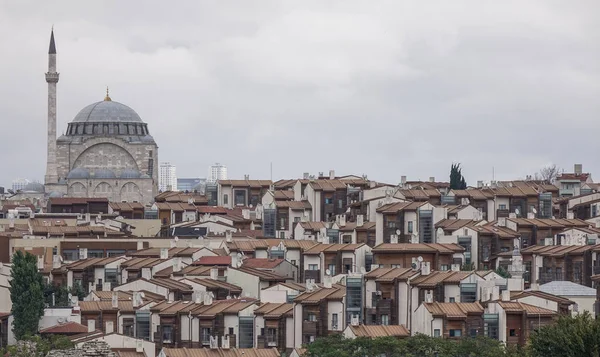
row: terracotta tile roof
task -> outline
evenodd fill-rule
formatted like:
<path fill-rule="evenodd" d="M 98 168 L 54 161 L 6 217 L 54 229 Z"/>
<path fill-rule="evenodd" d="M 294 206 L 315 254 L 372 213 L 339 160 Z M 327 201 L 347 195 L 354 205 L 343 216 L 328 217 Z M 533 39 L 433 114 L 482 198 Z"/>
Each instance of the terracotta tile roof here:
<path fill-rule="evenodd" d="M 265 348 L 259 349 L 254 348 L 250 349 L 244 349 L 232 348 L 228 349 L 188 348 L 179 348 L 175 349 L 171 348 L 163 348 L 162 350 L 166 357 L 243 357 L 280 357 L 280 355 L 276 348 L 268 349 Z"/>
<path fill-rule="evenodd" d="M 293 316 L 293 304 L 289 303 L 263 303 L 259 308 L 254 311 L 255 315 L 262 315 L 266 318 L 279 318 L 282 316 Z"/>
<path fill-rule="evenodd" d="M 117 257 L 99 258 L 90 258 L 78 260 L 74 262 L 67 265 L 66 268 L 73 271 L 82 270 L 86 269 L 90 267 L 98 267 L 105 266 L 112 263 L 116 262 L 120 260 L 126 261 L 123 256 L 115 256 Z"/>
<path fill-rule="evenodd" d="M 326 228 L 326 226 L 324 222 L 300 222 L 300 226 L 306 230 L 309 230 L 318 231 L 323 228 Z"/>
<path fill-rule="evenodd" d="M 205 248 L 196 248 L 192 247 L 186 248 L 179 248 L 176 247 L 168 249 L 168 258 L 177 257 L 192 257 L 194 253 L 196 253 Z M 136 257 L 159 258 L 161 253 L 161 248 L 147 248 L 130 253 L 129 256 Z"/>
<path fill-rule="evenodd" d="M 318 287 L 311 291 L 306 290 L 295 298 L 294 302 L 298 303 L 307 304 L 313 304 L 318 303 L 323 300 L 341 300 L 345 296 L 346 292 L 345 286 L 335 284 L 330 288 Z"/>
<path fill-rule="evenodd" d="M 392 336 L 395 337 L 406 337 L 410 336 L 410 331 L 403 325 L 361 325 L 355 326 L 350 324 L 349 327 L 356 337 L 367 337 L 372 338 Z"/>
<path fill-rule="evenodd" d="M 285 200 L 294 200 L 294 191 L 292 190 L 278 190 L 274 191 L 274 199 L 278 201 Z"/>
<path fill-rule="evenodd" d="M 539 228 L 550 227 L 554 228 L 579 227 L 589 227 L 590 223 L 582 220 L 576 219 L 538 219 L 516 218 L 509 218 L 509 220 L 515 223 L 520 226 L 536 226 Z"/>
<path fill-rule="evenodd" d="M 272 184 L 272 180 L 219 180 L 218 183 L 221 186 L 246 187 L 249 188 L 269 188 Z"/>
<path fill-rule="evenodd" d="M 193 199 L 193 203 L 204 203 L 208 202 L 207 197 L 198 193 L 192 192 L 187 193 L 178 191 L 165 191 L 156 196 L 155 199 L 156 202 L 171 202 L 188 203 L 188 199 Z"/>
<path fill-rule="evenodd" d="M 407 199 L 417 201 L 424 201 L 428 200 L 432 198 L 438 198 L 442 196 L 439 190 L 435 189 L 404 189 L 398 191 Z"/>
<path fill-rule="evenodd" d="M 182 283 L 176 280 L 170 279 L 158 278 L 154 278 L 156 279 L 152 279 L 148 280 L 149 282 L 166 288 L 170 290 L 187 291 L 191 291 L 193 290 L 192 286 L 188 285 L 189 284 Z"/>
<path fill-rule="evenodd" d="M 147 258 L 142 257 L 138 258 L 133 258 L 129 260 L 121 262 L 121 267 L 127 270 L 140 270 L 143 268 L 151 268 L 166 261 L 158 258 Z"/>
<path fill-rule="evenodd" d="M 467 227 L 472 227 L 479 223 L 471 219 L 443 219 L 435 224 L 436 229 L 441 227 L 444 231 L 451 232 Z"/>
<path fill-rule="evenodd" d="M 404 211 L 414 211 L 426 203 L 424 202 L 396 202 L 394 203 L 386 204 L 376 209 L 376 211 L 380 213 L 396 213 Z"/>
<path fill-rule="evenodd" d="M 538 290 L 530 290 L 526 291 L 511 292 L 510 296 L 511 300 L 519 300 L 519 299 L 531 296 L 537 297 L 559 303 L 566 304 L 576 304 L 572 300 L 559 296 L 548 293 Z"/>
<path fill-rule="evenodd" d="M 83 204 L 87 204 L 92 202 L 97 203 L 107 203 L 110 201 L 106 198 L 85 198 L 63 197 L 50 197 L 49 200 L 49 204 L 54 205 L 64 205 Z"/>
<path fill-rule="evenodd" d="M 332 180 L 328 179 L 320 179 L 318 180 L 310 181 L 309 185 L 310 184 L 315 191 L 322 191 L 331 192 L 336 190 L 345 189 L 347 188 L 347 182 L 340 180 L 336 179 Z"/>
<path fill-rule="evenodd" d="M 433 253 L 437 251 L 441 254 L 451 254 L 465 251 L 464 248 L 454 243 L 447 244 L 435 243 L 383 243 L 371 249 L 373 253 L 388 253 L 393 252 L 397 253 L 408 252 L 415 253 L 419 252 L 426 253 Z"/>
<path fill-rule="evenodd" d="M 260 258 L 248 258 L 244 260 L 243 259 L 243 263 L 242 267 L 245 267 L 257 269 L 274 269 L 286 260 L 282 259 Z"/>
<path fill-rule="evenodd" d="M 242 293 L 242 288 L 236 285 L 219 280 L 208 279 L 204 278 L 195 278 L 190 280 L 193 282 L 205 286 L 207 290 L 211 290 L 222 289 L 229 290 L 229 295 L 233 294 L 238 295 Z"/>
<path fill-rule="evenodd" d="M 199 265 L 209 266 L 220 265 L 222 265 L 227 266 L 231 264 L 231 256 L 205 256 L 201 257 L 196 261 L 191 264 L 198 266 Z"/>
<path fill-rule="evenodd" d="M 451 193 L 456 197 L 460 199 L 465 198 L 472 200 L 485 200 L 494 198 L 494 194 L 491 190 L 487 189 L 483 189 L 471 188 L 473 189 L 459 190 L 451 190 Z"/>
<path fill-rule="evenodd" d="M 343 232 L 347 232 L 356 230 L 359 231 L 375 230 L 376 226 L 376 222 L 364 222 L 362 226 L 357 226 L 357 222 L 348 222 L 345 226 L 341 227 L 340 228 L 339 230 Z"/>
<path fill-rule="evenodd" d="M 472 271 L 434 271 L 428 275 L 422 275 L 416 278 L 411 281 L 411 285 L 417 286 L 421 288 L 430 288 L 434 287 L 439 284 L 458 284 L 464 279 L 473 273 Z"/>
<path fill-rule="evenodd" d="M 282 243 L 288 249 L 294 249 L 307 250 L 314 246 L 320 243 L 310 240 L 304 240 L 282 239 L 273 239 L 270 238 L 266 239 L 261 239 L 266 242 L 269 247 L 275 247 Z"/>
<path fill-rule="evenodd" d="M 265 281 L 275 281 L 284 282 L 288 279 L 287 278 L 278 274 L 265 270 L 260 270 L 242 266 L 242 267 L 235 269 L 236 270 L 255 276 L 259 278 L 260 280 Z M 234 268 L 229 268 L 232 269 Z"/>
<path fill-rule="evenodd" d="M 206 213 L 213 214 L 226 214 L 228 213 L 228 209 L 223 207 L 207 206 L 197 206 L 196 208 L 197 212 L 204 214 Z"/>
<path fill-rule="evenodd" d="M 583 173 L 579 174 L 573 173 L 562 173 L 557 176 L 556 180 L 558 181 L 567 180 L 575 180 L 579 181 L 584 182 L 588 180 L 590 174 L 588 173 Z"/>
<path fill-rule="evenodd" d="M 109 204 L 113 211 L 126 212 L 131 212 L 135 210 L 143 210 L 144 206 L 140 203 L 136 202 L 110 202 Z"/>
<path fill-rule="evenodd" d="M 278 209 L 279 208 L 289 208 L 292 210 L 303 210 L 312 209 L 312 208 L 311 204 L 307 201 L 276 201 L 275 203 Z"/>
<path fill-rule="evenodd" d="M 98 299 L 108 301 L 112 301 L 113 291 L 93 291 L 92 294 L 96 296 Z M 132 299 L 132 295 L 134 295 L 130 292 L 122 291 L 117 291 L 119 300 L 127 300 L 125 301 Z"/>
<path fill-rule="evenodd" d="M 521 254 L 524 255 L 532 254 L 537 255 L 555 257 L 560 257 L 568 255 L 581 255 L 590 250 L 595 251 L 600 250 L 600 245 L 567 246 L 559 245 L 548 246 L 534 245 L 521 250 Z"/>
<path fill-rule="evenodd" d="M 425 308 L 434 316 L 444 317 L 448 319 L 466 319 L 468 314 L 474 314 L 479 315 L 484 313 L 484 309 L 478 302 L 470 303 L 446 303 L 434 302 L 432 303 L 424 303 Z"/>
<path fill-rule="evenodd" d="M 67 323 L 57 325 L 43 329 L 38 332 L 41 334 L 68 334 L 70 335 L 84 333 L 88 332 L 88 327 L 76 322 L 65 322 Z"/>
<path fill-rule="evenodd" d="M 178 276 L 210 276 L 210 271 L 212 268 L 212 266 L 201 266 L 189 265 L 181 270 L 181 271 L 173 273 L 173 275 Z"/>
<path fill-rule="evenodd" d="M 498 304 L 508 313 L 520 313 L 525 312 L 529 315 L 542 316 L 551 316 L 556 315 L 556 312 L 528 304 L 520 302 L 506 301 L 498 301 Z"/>
<path fill-rule="evenodd" d="M 481 235 L 488 235 L 497 236 L 502 239 L 512 239 L 520 237 L 520 233 L 512 230 L 506 227 L 497 226 L 497 222 L 492 222 L 482 225 L 478 225 L 470 227 L 472 229 L 476 231 Z"/>
<path fill-rule="evenodd" d="M 279 180 L 274 183 L 274 186 L 276 190 L 287 190 L 293 188 L 296 183 L 296 182 L 300 181 L 301 183 L 305 185 L 309 183 L 311 181 L 307 179 L 281 179 L 283 180 Z"/>
<path fill-rule="evenodd" d="M 175 315 L 179 313 L 186 313 L 195 309 L 203 306 L 203 303 L 196 303 L 192 301 L 163 301 L 151 307 L 150 310 L 158 312 L 158 314 L 162 316 L 169 315 Z"/>
<path fill-rule="evenodd" d="M 130 312 L 134 311 L 133 304 L 131 301 L 127 301 L 119 300 L 118 303 L 118 308 L 112 308 L 112 301 L 80 301 L 79 304 L 81 312 L 93 312 L 108 311 L 112 310 L 113 311 Z"/>
<path fill-rule="evenodd" d="M 237 299 L 219 300 L 215 301 L 210 305 L 203 305 L 193 310 L 192 313 L 193 315 L 201 317 L 213 317 L 219 314 L 236 314 L 252 305 L 256 304 L 260 301 L 250 298 L 240 298 L 242 299 Z"/>
<path fill-rule="evenodd" d="M 375 279 L 376 282 L 390 282 L 396 280 L 405 280 L 415 275 L 419 275 L 419 272 L 409 268 L 376 268 L 366 274 L 365 277 L 367 279 Z"/>
<path fill-rule="evenodd" d="M 360 244 L 318 244 L 312 247 L 304 252 L 305 255 L 316 255 L 322 253 L 328 253 L 344 251 L 347 252 L 352 252 L 366 244 L 362 243 Z"/>
<path fill-rule="evenodd" d="M 176 212 L 193 211 L 197 211 L 197 207 L 193 205 L 186 202 L 187 203 L 171 202 L 155 202 L 156 207 L 160 211 L 172 211 Z"/>
<path fill-rule="evenodd" d="M 269 246 L 266 240 L 239 240 L 237 241 L 227 242 L 225 243 L 230 252 L 232 251 L 253 252 L 259 249 L 265 250 L 269 248 Z"/>

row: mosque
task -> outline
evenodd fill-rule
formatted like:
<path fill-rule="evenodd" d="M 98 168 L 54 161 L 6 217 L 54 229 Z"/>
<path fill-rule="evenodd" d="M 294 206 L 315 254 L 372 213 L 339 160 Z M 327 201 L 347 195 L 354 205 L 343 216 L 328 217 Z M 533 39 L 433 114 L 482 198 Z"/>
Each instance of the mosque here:
<path fill-rule="evenodd" d="M 56 101 L 56 90 L 59 77 L 56 68 L 57 55 L 53 30 L 50 38 L 48 71 L 45 75 L 48 86 L 48 120 L 47 159 L 45 179 L 45 193 L 50 197 L 98 197 L 107 198 L 113 202 L 138 202 L 144 204 L 151 204 L 158 193 L 158 147 L 150 133 L 147 125 L 133 109 L 111 99 L 108 92 L 103 100 L 84 107 L 67 126 L 65 134 L 57 138 Z"/>

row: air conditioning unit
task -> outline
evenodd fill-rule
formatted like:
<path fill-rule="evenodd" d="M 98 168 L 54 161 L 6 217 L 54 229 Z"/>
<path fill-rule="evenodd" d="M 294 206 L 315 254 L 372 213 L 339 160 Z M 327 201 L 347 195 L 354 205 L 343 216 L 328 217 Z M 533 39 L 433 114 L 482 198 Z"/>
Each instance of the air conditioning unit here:
<path fill-rule="evenodd" d="M 268 347 L 275 347 L 277 346 L 277 342 L 275 341 L 270 341 L 267 343 Z"/>
<path fill-rule="evenodd" d="M 218 337 L 212 336 L 210 336 L 210 348 L 213 349 L 217 349 L 218 347 Z"/>

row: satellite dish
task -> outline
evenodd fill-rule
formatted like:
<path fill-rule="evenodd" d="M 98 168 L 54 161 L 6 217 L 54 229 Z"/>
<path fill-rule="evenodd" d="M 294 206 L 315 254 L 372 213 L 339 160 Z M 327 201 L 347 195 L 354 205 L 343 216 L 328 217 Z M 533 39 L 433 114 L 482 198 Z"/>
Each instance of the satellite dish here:
<path fill-rule="evenodd" d="M 416 259 L 420 262 L 423 262 L 423 258 L 424 257 L 420 256 Z"/>
<path fill-rule="evenodd" d="M 175 236 L 174 239 L 175 243 L 176 242 L 179 240 L 178 236 Z"/>
<path fill-rule="evenodd" d="M 401 232 L 398 228 L 396 231 L 397 236 L 398 235 L 402 234 L 401 233 Z"/>
<path fill-rule="evenodd" d="M 411 266 L 412 269 L 415 270 L 417 269 L 417 264 L 416 263 L 412 263 Z"/>
<path fill-rule="evenodd" d="M 535 214 L 537 214 L 537 209 L 536 208 L 532 208 L 532 212 Z"/>
<path fill-rule="evenodd" d="M 518 215 L 520 214 L 520 212 L 519 208 L 515 208 L 515 214 Z"/>
<path fill-rule="evenodd" d="M 243 256 L 242 254 L 238 252 L 237 255 L 238 260 L 240 260 L 244 257 Z"/>
<path fill-rule="evenodd" d="M 325 275 L 331 275 L 331 273 L 330 269 L 326 269 L 325 273 L 327 274 Z"/>
<path fill-rule="evenodd" d="M 365 267 L 362 267 L 360 268 L 361 274 L 365 274 L 366 272 L 366 271 Z"/>

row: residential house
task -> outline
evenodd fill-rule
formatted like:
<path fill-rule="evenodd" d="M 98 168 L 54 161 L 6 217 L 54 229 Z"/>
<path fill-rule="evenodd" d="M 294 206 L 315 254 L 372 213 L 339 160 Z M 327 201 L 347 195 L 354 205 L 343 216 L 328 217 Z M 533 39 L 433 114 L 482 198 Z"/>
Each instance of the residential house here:
<path fill-rule="evenodd" d="M 338 179 L 320 179 L 310 181 L 304 190 L 304 194 L 298 200 L 307 200 L 312 208 L 312 216 L 310 221 L 319 222 L 331 222 L 337 215 L 346 213 L 348 202 L 348 183 Z M 299 182 L 294 186 L 295 197 L 301 190 L 301 182 Z"/>
<path fill-rule="evenodd" d="M 582 186 L 585 184 L 593 183 L 593 181 L 590 173 L 583 173 L 581 164 L 574 164 L 574 172 L 570 173 L 560 173 L 556 178 L 555 184 L 559 187 L 559 195 L 562 197 L 566 196 L 567 197 L 579 196 L 582 192 L 581 191 Z"/>
<path fill-rule="evenodd" d="M 327 224 L 324 222 L 300 222 L 295 226 L 294 230 L 294 234 L 293 238 L 296 240 L 309 240 L 317 242 L 322 242 L 327 235 Z"/>
<path fill-rule="evenodd" d="M 411 310 L 409 307 L 409 280 L 419 275 L 421 271 L 410 268 L 376 268 L 364 275 L 365 287 L 365 325 L 397 325 L 401 324 L 406 325 L 409 320 L 409 314 Z"/>
<path fill-rule="evenodd" d="M 539 286 L 539 291 L 543 293 L 550 294 L 565 300 L 568 300 L 573 303 L 571 311 L 573 315 L 580 314 L 588 311 L 593 317 L 595 312 L 594 306 L 596 299 L 596 289 L 578 284 L 568 281 L 553 281 Z M 563 306 L 568 303 L 563 302 Z M 563 308 L 561 312 L 565 312 Z"/>
<path fill-rule="evenodd" d="M 276 284 L 290 280 L 285 277 L 268 271 L 244 267 L 243 266 L 238 268 L 229 267 L 227 273 L 227 282 L 238 286 L 242 288 L 244 295 L 251 298 L 260 299 L 262 290 Z"/>
<path fill-rule="evenodd" d="M 280 351 L 285 351 L 294 347 L 294 318 L 293 314 L 294 308 L 292 303 L 264 303 L 254 311 L 255 316 L 256 336 L 255 346 L 258 348 L 275 348 Z"/>
<path fill-rule="evenodd" d="M 131 202 L 110 202 L 108 209 L 108 214 L 113 215 L 121 216 L 125 219 L 143 219 L 145 212 L 144 207 L 141 203 Z"/>
<path fill-rule="evenodd" d="M 320 337 L 325 337 L 333 333 L 341 333 L 347 324 L 345 303 L 346 287 L 341 285 L 332 285 L 329 287 L 319 287 L 310 283 L 306 291 L 299 295 L 294 300 L 294 346 L 298 347 L 311 342 Z"/>
<path fill-rule="evenodd" d="M 155 202 L 152 207 L 152 210 L 158 211 L 158 217 L 161 221 L 163 226 L 168 226 L 176 223 L 185 222 L 195 222 L 198 218 L 197 207 L 190 203 L 170 202 Z"/>
<path fill-rule="evenodd" d="M 357 217 L 356 222 L 349 222 L 339 228 L 340 235 L 339 242 L 347 244 L 365 244 L 371 247 L 375 247 L 376 237 L 376 222 L 364 222 L 362 214 Z"/>
<path fill-rule="evenodd" d="M 268 180 L 249 180 L 247 176 L 244 180 L 218 180 L 218 206 L 230 208 L 239 207 L 246 207 L 250 206 L 255 207 L 261 202 L 262 198 L 272 185 L 272 181 Z"/>
<path fill-rule="evenodd" d="M 434 224 L 445 218 L 445 209 L 440 206 L 436 206 L 424 201 L 416 201 L 414 202 L 401 202 L 386 204 L 377 209 L 376 224 L 376 244 L 397 242 L 395 243 L 434 243 L 435 239 Z"/>
<path fill-rule="evenodd" d="M 475 337 L 484 335 L 484 319 L 483 321 L 484 308 L 477 302 L 462 303 L 458 302 L 425 302 L 416 309 L 411 329 L 413 335 L 419 333 L 434 337 L 438 337 L 459 339 L 466 336 Z"/>
<path fill-rule="evenodd" d="M 315 283 L 323 282 L 325 275 L 333 276 L 355 272 L 359 272 L 366 267 L 366 261 L 372 249 L 367 245 L 363 243 L 361 244 L 322 244 L 316 245 L 304 252 L 304 257 L 303 276 L 301 276 L 302 282 L 310 280 Z"/>
<path fill-rule="evenodd" d="M 286 280 L 297 281 L 298 279 L 298 267 L 294 265 L 290 262 L 284 259 L 280 258 L 247 258 L 242 261 L 242 267 L 250 268 L 260 270 L 268 271 L 286 278 Z"/>
<path fill-rule="evenodd" d="M 489 303 L 486 312 L 484 319 L 484 324 L 488 324 L 487 329 L 489 337 L 495 338 L 508 345 L 517 345 L 524 346 L 527 342 L 532 332 L 546 325 L 551 324 L 556 316 L 556 312 L 521 302 L 508 301 L 504 300 Z"/>
<path fill-rule="evenodd" d="M 55 197 L 50 197 L 47 204 L 47 213 L 68 213 L 87 214 L 85 213 L 94 214 L 109 214 L 109 202 L 107 198 L 77 198 Z"/>
<path fill-rule="evenodd" d="M 510 300 L 527 304 L 551 310 L 561 315 L 566 315 L 577 314 L 578 308 L 575 307 L 576 303 L 570 299 L 538 290 L 529 289 L 525 291 L 513 291 L 510 295 Z M 555 283 L 552 282 L 548 284 Z M 592 288 L 584 287 L 590 289 Z"/>
<path fill-rule="evenodd" d="M 237 357 L 241 356 L 248 357 L 280 357 L 280 353 L 275 348 L 269 349 L 243 348 L 216 348 L 212 349 L 198 348 L 191 348 L 185 349 L 175 348 L 177 349 L 169 348 L 164 348 L 159 352 L 158 357 Z"/>
<path fill-rule="evenodd" d="M 60 275 L 64 275 L 66 270 L 66 285 L 69 289 L 75 285 L 79 285 L 85 290 L 89 292 L 93 290 L 105 290 L 109 291 L 121 284 L 121 277 L 119 273 L 122 264 L 127 262 L 127 257 L 121 256 L 106 258 L 86 258 L 82 255 L 82 259 L 67 265 Z M 64 282 L 59 277 L 56 282 Z"/>
<path fill-rule="evenodd" d="M 464 248 L 456 244 L 449 244 L 431 243 L 427 244 L 421 243 L 385 243 L 376 246 L 371 250 L 373 257 L 373 261 L 372 265 L 382 267 L 401 267 L 405 268 L 410 267 L 421 257 L 420 264 L 428 263 L 431 270 L 450 270 L 454 264 L 461 266 L 464 262 Z"/>
<path fill-rule="evenodd" d="M 159 294 L 170 301 L 183 300 L 192 301 L 193 286 L 176 280 L 159 278 L 153 279 L 140 278 L 133 281 L 128 282 L 115 288 L 115 291 L 147 291 L 155 294 Z"/>

